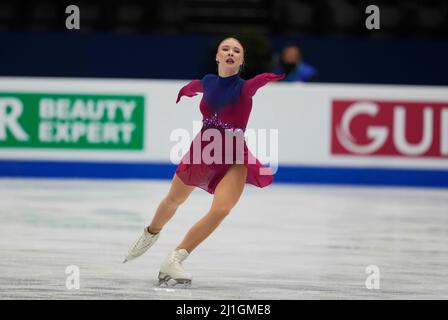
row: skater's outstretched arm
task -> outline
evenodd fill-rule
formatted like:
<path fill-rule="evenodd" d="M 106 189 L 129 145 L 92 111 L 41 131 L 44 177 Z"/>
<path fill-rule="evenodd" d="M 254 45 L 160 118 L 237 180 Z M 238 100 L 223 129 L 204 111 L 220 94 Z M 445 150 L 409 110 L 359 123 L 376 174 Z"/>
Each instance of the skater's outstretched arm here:
<path fill-rule="evenodd" d="M 176 102 L 177 103 L 179 102 L 182 96 L 186 96 L 191 97 L 196 96 L 198 92 L 203 92 L 203 88 L 201 83 L 200 80 L 193 80 L 183 87 L 181 89 L 178 94 Z"/>
<path fill-rule="evenodd" d="M 246 81 L 244 88 L 244 93 L 251 97 L 254 96 L 258 89 L 262 87 L 268 83 L 272 81 L 277 81 L 283 79 L 285 76 L 285 74 L 280 74 L 278 75 L 274 73 L 264 73 L 259 75 L 258 75 L 251 79 Z"/>

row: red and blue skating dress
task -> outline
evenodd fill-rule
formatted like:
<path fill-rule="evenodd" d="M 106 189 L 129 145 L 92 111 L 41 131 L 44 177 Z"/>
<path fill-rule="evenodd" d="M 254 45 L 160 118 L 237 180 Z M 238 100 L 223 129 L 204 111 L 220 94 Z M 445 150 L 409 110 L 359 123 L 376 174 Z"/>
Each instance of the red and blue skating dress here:
<path fill-rule="evenodd" d="M 252 98 L 259 88 L 271 81 L 281 80 L 284 76 L 271 73 L 264 73 L 246 81 L 240 78 L 239 74 L 227 77 L 221 77 L 210 73 L 200 80 L 193 80 L 182 88 L 179 92 L 176 103 L 184 96 L 192 97 L 200 93 L 204 93 L 200 103 L 200 110 L 203 117 L 201 129 L 192 142 L 188 151 L 183 157 L 176 170 L 176 174 L 185 184 L 199 187 L 214 195 L 216 187 L 232 164 L 237 163 L 244 164 L 247 169 L 246 183 L 261 187 L 265 187 L 273 182 L 273 175 L 270 168 L 262 165 L 258 159 L 251 154 L 244 139 L 244 134 L 252 107 Z M 225 148 L 229 141 L 226 137 L 226 133 L 232 132 L 236 137 L 238 133 L 242 134 L 242 151 L 238 154 L 236 148 L 241 145 L 233 138 L 232 156 L 228 154 L 231 147 Z M 202 151 L 211 151 L 214 160 L 219 159 L 218 161 L 206 161 L 201 157 Z M 222 134 L 204 139 L 207 129 L 212 129 Z M 211 142 L 215 142 L 213 148 L 207 147 Z M 217 145 L 215 139 L 221 139 Z M 199 162 L 197 156 L 199 153 Z"/>

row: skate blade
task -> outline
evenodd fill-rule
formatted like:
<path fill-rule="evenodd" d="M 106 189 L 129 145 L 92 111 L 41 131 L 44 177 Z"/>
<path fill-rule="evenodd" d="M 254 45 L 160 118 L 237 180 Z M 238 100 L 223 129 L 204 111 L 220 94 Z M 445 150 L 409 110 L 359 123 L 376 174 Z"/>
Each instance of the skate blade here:
<path fill-rule="evenodd" d="M 134 259 L 134 257 L 128 256 L 123 260 L 123 264 L 128 262 Z"/>
<path fill-rule="evenodd" d="M 190 288 L 192 283 L 191 279 L 175 279 L 171 278 L 169 275 L 163 273 L 159 273 L 158 280 L 159 278 L 159 284 L 158 282 L 159 287 L 166 287 L 185 288 Z"/>
<path fill-rule="evenodd" d="M 132 261 L 141 256 L 134 256 L 128 255 L 123 261 L 123 263 L 128 263 L 126 262 Z"/>

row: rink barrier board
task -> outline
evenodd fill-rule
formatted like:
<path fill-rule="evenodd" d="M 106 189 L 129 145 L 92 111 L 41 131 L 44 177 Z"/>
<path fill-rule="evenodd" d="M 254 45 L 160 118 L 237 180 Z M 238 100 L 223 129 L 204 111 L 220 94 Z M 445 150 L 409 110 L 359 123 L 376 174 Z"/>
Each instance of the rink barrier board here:
<path fill-rule="evenodd" d="M 270 133 L 271 128 L 277 130 L 278 149 L 268 156 L 259 150 L 257 143 L 248 140 L 248 146 L 262 163 L 269 163 L 276 158 L 280 166 L 274 178 L 275 182 L 283 183 L 397 186 L 448 187 L 448 87 L 382 85 L 273 83 L 268 85 L 257 93 L 248 128 Z M 15 177 L 132 179 L 171 179 L 176 163 L 171 157 L 174 145 L 171 135 L 180 128 L 192 140 L 195 130 L 194 125 L 201 117 L 198 106 L 201 96 L 184 100 L 176 106 L 175 99 L 180 88 L 186 84 L 187 80 L 90 79 L 0 77 L 1 92 L 6 93 L 8 104 L 0 99 L 0 116 L 8 115 L 8 121 L 0 121 L 0 176 Z M 24 98 L 31 96 L 43 97 L 104 96 L 138 96 L 144 100 L 143 125 L 143 142 L 137 149 L 127 148 L 122 144 L 117 145 L 108 141 L 63 147 L 59 140 L 51 145 L 29 146 L 17 131 L 21 128 L 30 135 L 37 134 L 21 119 L 26 120 L 24 109 L 34 107 Z M 60 116 L 57 122 L 65 123 Z"/>
<path fill-rule="evenodd" d="M 292 165 L 284 166 L 280 165 L 274 177 L 274 183 L 304 184 L 353 185 L 415 187 L 448 188 L 448 170 L 406 169 L 371 167 L 336 167 L 302 166 Z M 0 160 L 0 177 L 29 178 L 55 178 L 78 179 L 171 179 L 176 169 L 176 165 L 162 162 L 121 163 L 103 162 L 68 162 L 46 161 Z"/>

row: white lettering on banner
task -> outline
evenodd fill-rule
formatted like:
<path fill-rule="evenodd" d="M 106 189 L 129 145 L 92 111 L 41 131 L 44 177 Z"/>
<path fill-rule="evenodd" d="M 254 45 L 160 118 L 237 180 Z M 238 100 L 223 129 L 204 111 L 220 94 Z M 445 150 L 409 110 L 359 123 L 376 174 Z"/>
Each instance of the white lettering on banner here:
<path fill-rule="evenodd" d="M 52 123 L 50 122 L 44 121 L 39 124 L 38 135 L 39 141 L 44 142 L 52 142 Z"/>
<path fill-rule="evenodd" d="M 136 106 L 134 101 L 128 102 L 123 101 L 121 105 L 121 107 L 123 114 L 124 120 L 129 121 L 130 121 L 134 110 Z"/>
<path fill-rule="evenodd" d="M 78 99 L 73 102 L 75 103 L 74 104 L 72 110 L 72 116 L 75 120 L 77 118 L 81 119 L 100 120 L 103 116 L 104 112 L 103 111 L 102 105 L 100 103 L 98 108 L 95 108 L 94 101 L 90 99 L 86 101 Z"/>
<path fill-rule="evenodd" d="M 22 114 L 23 110 L 23 106 L 20 100 L 13 98 L 0 98 L 0 141 L 3 141 L 7 139 L 7 128 L 10 131 L 16 140 L 24 141 L 28 141 L 29 137 L 28 135 L 19 124 L 18 119 Z M 8 107 L 11 111 L 8 113 L 7 111 Z"/>
<path fill-rule="evenodd" d="M 100 123 L 96 122 L 87 124 L 82 122 L 61 122 L 41 121 L 39 124 L 39 140 L 42 142 L 78 142 L 81 138 L 86 137 L 87 142 L 95 144 L 102 143 L 112 143 L 116 144 L 120 142 L 120 135 L 121 135 L 123 143 L 129 144 L 131 141 L 132 133 L 136 128 L 134 124 L 130 123 L 123 123 L 119 124 L 113 123 Z"/>
<path fill-rule="evenodd" d="M 91 123 L 88 127 L 87 135 L 87 139 L 89 142 L 90 143 L 98 143 L 102 142 L 102 140 L 100 136 L 100 128 L 101 128 L 99 123 Z"/>
<path fill-rule="evenodd" d="M 48 98 L 44 98 L 39 101 L 39 114 L 40 118 L 49 121 L 42 121 L 39 125 L 39 140 L 43 142 L 78 142 L 81 138 L 85 138 L 87 142 L 95 144 L 102 143 L 112 143 L 116 144 L 120 143 L 120 136 L 123 143 L 127 144 L 131 143 L 132 138 L 132 134 L 136 128 L 135 124 L 131 123 L 133 114 L 136 107 L 135 101 L 128 101 L 113 99 L 94 100 L 92 99 L 76 99 L 72 100 L 65 98 L 56 99 Z M 118 118 L 121 112 L 122 119 Z"/>
<path fill-rule="evenodd" d="M 366 154 L 373 153 L 383 146 L 389 133 L 388 128 L 381 126 L 372 126 L 367 129 L 367 136 L 374 141 L 366 145 L 358 145 L 350 131 L 350 125 L 354 117 L 362 114 L 366 114 L 372 117 L 376 116 L 380 108 L 375 103 L 367 102 L 359 102 L 350 106 L 343 116 L 341 126 L 336 127 L 336 134 L 341 144 L 348 150 L 355 153 Z"/>
<path fill-rule="evenodd" d="M 53 100 L 51 99 L 41 99 L 39 105 L 39 117 L 42 119 L 49 119 L 53 117 L 53 110 L 52 106 Z"/>
<path fill-rule="evenodd" d="M 116 144 L 119 143 L 119 128 L 116 124 L 112 123 L 107 123 L 103 125 L 104 132 L 103 133 L 103 141 L 106 142 L 111 142 Z"/>
<path fill-rule="evenodd" d="M 448 155 L 448 109 L 444 109 L 441 113 L 441 127 L 440 131 L 441 143 L 441 154 L 444 155 Z"/>
<path fill-rule="evenodd" d="M 57 118 L 62 120 L 66 120 L 70 119 L 69 109 L 70 105 L 70 100 L 66 99 L 61 99 L 60 102 L 63 102 L 58 105 L 59 107 L 57 110 L 57 115 L 56 113 Z"/>
<path fill-rule="evenodd" d="M 86 127 L 84 123 L 76 122 L 72 124 L 72 131 L 71 135 L 72 141 L 78 141 L 80 137 L 84 136 L 86 133 Z"/>
<path fill-rule="evenodd" d="M 88 110 L 88 109 L 93 110 L 92 106 L 93 102 L 92 100 L 88 100 L 85 102 L 82 100 L 77 99 L 74 102 L 72 110 L 72 116 L 75 120 L 77 118 L 81 119 L 85 119 L 88 118 L 94 120 L 98 120 L 101 118 L 101 114 L 99 117 L 92 114 L 89 115 Z"/>
<path fill-rule="evenodd" d="M 115 120 L 117 117 L 117 111 L 120 110 L 125 121 L 130 121 L 136 106 L 134 101 L 126 102 L 128 101 L 110 99 L 106 100 L 99 100 L 96 102 L 90 99 L 87 100 L 77 99 L 73 101 L 69 99 L 56 99 L 44 98 L 39 101 L 39 114 L 41 118 L 46 119 L 56 118 L 62 120 L 73 120 L 77 119 L 84 120 L 98 120 L 102 119 L 106 116 L 108 120 Z"/>
<path fill-rule="evenodd" d="M 132 134 L 135 128 L 135 125 L 132 123 L 124 123 L 121 128 L 122 130 L 122 132 L 123 142 L 128 144 L 129 143 L 131 142 Z"/>
<path fill-rule="evenodd" d="M 396 148 L 402 153 L 408 155 L 417 155 L 422 154 L 428 151 L 431 146 L 433 137 L 432 135 L 433 131 L 433 111 L 429 108 L 425 108 L 423 112 L 424 117 L 423 118 L 424 123 L 423 128 L 423 134 L 421 142 L 417 144 L 410 144 L 406 139 L 406 120 L 405 109 L 401 106 L 397 106 L 394 111 L 394 125 L 393 138 Z"/>
<path fill-rule="evenodd" d="M 49 119 L 53 117 L 52 99 L 41 99 L 39 105 L 39 117 L 42 119 Z"/>
<path fill-rule="evenodd" d="M 64 142 L 68 142 L 70 141 L 69 130 L 69 124 L 67 123 L 61 123 L 59 122 L 55 124 L 56 126 L 56 130 L 55 141 L 59 142 L 64 141 Z"/>

